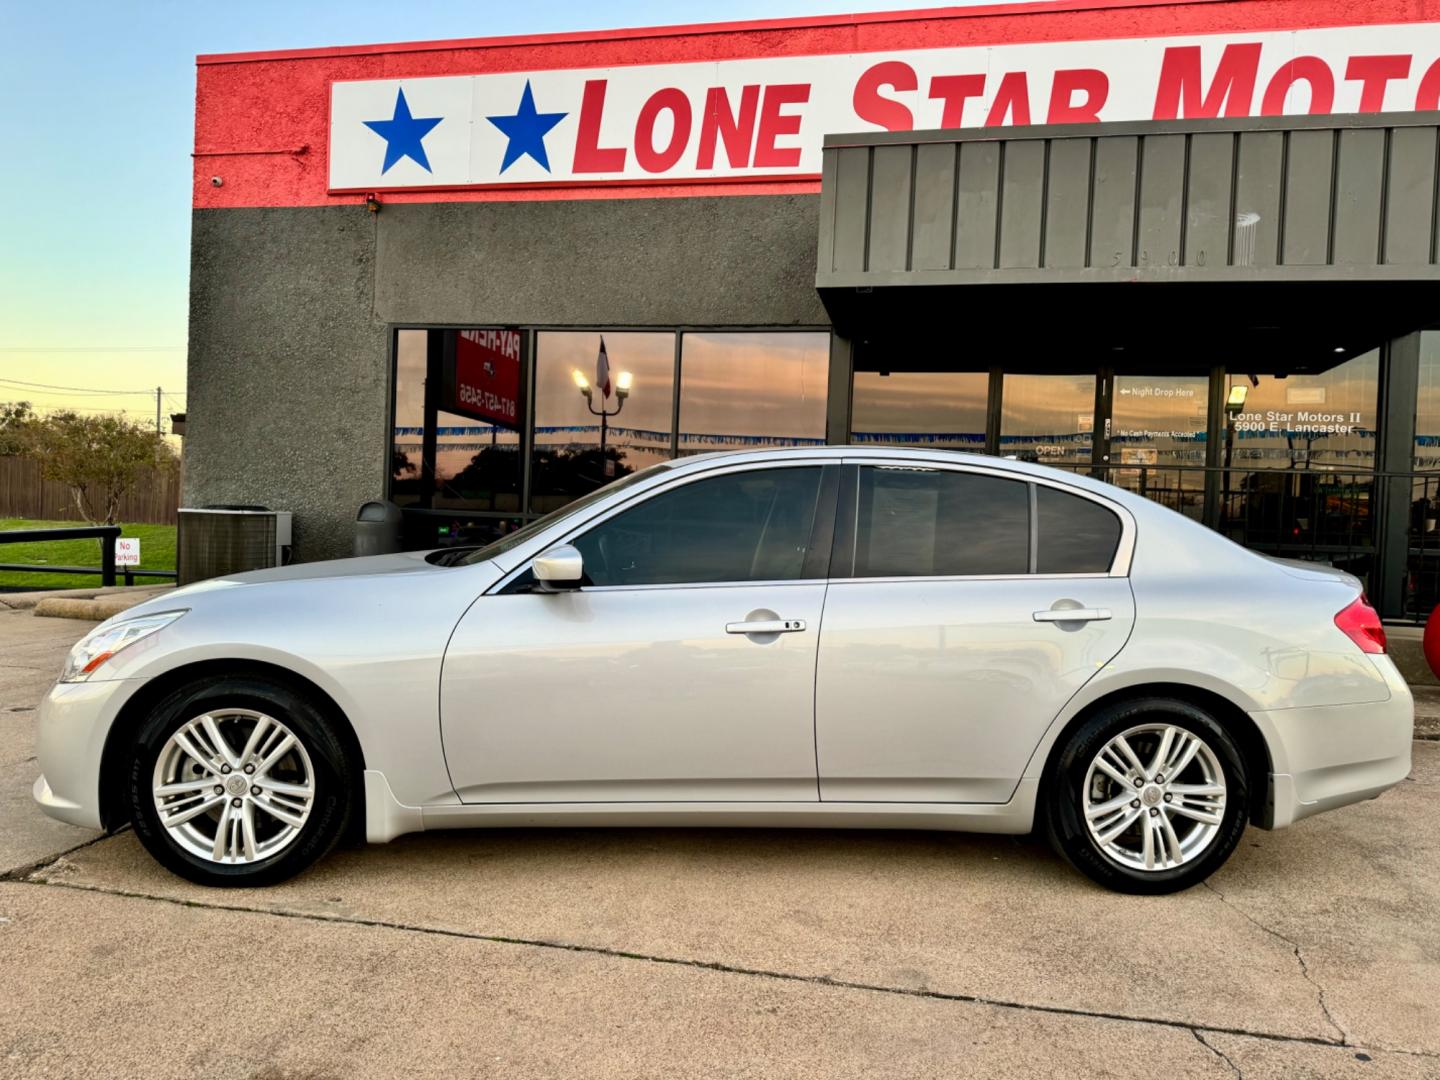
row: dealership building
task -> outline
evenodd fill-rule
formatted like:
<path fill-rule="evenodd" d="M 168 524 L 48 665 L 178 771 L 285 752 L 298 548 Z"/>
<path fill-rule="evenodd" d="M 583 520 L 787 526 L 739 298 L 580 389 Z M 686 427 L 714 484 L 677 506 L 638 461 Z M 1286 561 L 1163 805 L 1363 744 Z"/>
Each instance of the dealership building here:
<path fill-rule="evenodd" d="M 1030 4 L 536 36 L 201 56 L 198 60 L 185 505 L 257 504 L 292 512 L 297 559 L 348 555 L 360 504 L 385 497 L 402 507 L 407 546 L 463 543 L 495 536 L 630 471 L 671 457 L 730 448 L 859 443 L 1011 455 L 1104 476 L 1266 553 L 1326 561 L 1360 574 L 1388 618 L 1424 616 L 1440 594 L 1440 325 L 1440 25 L 1428 0 L 1057 0 Z"/>

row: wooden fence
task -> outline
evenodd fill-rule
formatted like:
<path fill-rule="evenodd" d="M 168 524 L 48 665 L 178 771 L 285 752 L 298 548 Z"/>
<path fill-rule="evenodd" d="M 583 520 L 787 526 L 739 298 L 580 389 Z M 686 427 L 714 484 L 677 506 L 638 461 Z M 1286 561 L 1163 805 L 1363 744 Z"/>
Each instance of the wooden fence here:
<path fill-rule="evenodd" d="M 42 477 L 40 463 L 31 458 L 4 456 L 0 458 L 0 518 L 17 517 L 39 520 L 78 521 L 80 516 L 65 485 Z M 145 472 L 119 504 L 118 522 L 128 524 L 176 524 L 180 494 L 180 475 L 177 470 Z"/>

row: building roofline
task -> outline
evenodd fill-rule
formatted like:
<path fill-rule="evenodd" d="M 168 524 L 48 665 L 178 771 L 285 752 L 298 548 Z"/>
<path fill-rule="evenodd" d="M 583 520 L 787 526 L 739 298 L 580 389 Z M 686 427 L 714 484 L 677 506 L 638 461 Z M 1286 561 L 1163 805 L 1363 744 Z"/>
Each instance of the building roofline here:
<path fill-rule="evenodd" d="M 1238 2 L 1234 0 L 1036 0 L 1027 3 L 1001 2 L 976 6 L 925 8 L 891 11 L 674 25 L 394 43 L 368 44 L 196 55 L 197 66 L 323 58 L 565 44 L 647 38 L 656 38 L 869 25 L 1004 16 L 1037 16 L 1080 11 L 1186 6 Z"/>

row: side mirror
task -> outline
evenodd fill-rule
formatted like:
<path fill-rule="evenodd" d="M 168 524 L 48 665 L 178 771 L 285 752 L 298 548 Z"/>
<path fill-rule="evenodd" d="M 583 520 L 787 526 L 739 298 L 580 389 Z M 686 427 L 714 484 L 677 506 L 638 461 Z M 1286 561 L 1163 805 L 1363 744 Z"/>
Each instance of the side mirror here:
<path fill-rule="evenodd" d="M 548 593 L 576 590 L 581 586 L 584 575 L 583 559 L 579 550 L 570 545 L 560 545 L 547 550 L 535 558 L 531 567 L 538 591 Z"/>

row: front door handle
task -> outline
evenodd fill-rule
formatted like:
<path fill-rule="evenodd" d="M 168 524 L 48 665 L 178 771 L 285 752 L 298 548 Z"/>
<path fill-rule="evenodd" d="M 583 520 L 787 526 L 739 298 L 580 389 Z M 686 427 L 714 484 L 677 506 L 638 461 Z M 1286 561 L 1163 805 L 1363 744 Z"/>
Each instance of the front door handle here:
<path fill-rule="evenodd" d="M 726 623 L 725 632 L 731 634 L 771 634 L 801 632 L 806 630 L 806 621 L 798 619 L 775 619 L 771 620 L 758 620 Z"/>
<path fill-rule="evenodd" d="M 1078 622 L 1101 621 L 1113 619 L 1112 610 L 1103 608 L 1087 608 L 1053 609 L 1034 611 L 1033 618 L 1035 622 Z"/>

